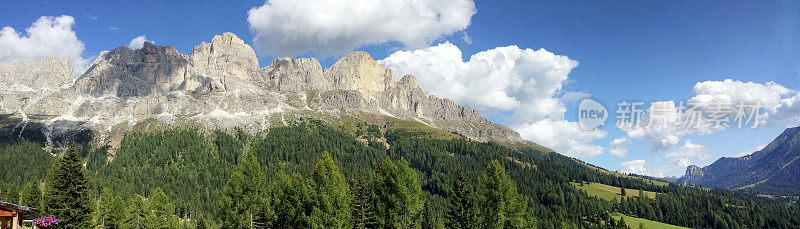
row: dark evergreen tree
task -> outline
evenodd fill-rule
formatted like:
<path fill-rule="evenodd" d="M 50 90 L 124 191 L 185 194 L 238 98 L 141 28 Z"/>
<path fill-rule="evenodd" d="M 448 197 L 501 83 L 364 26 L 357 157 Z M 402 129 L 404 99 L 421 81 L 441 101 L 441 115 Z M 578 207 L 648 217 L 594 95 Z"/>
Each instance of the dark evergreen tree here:
<path fill-rule="evenodd" d="M 123 228 L 130 229 L 142 229 L 146 227 L 147 218 L 150 212 L 149 208 L 147 203 L 142 196 L 136 195 L 127 202 L 129 203 L 125 210 L 125 218 Z"/>
<path fill-rule="evenodd" d="M 82 171 L 82 161 L 74 147 L 75 146 L 71 146 L 64 155 L 48 172 L 47 182 L 44 198 L 45 212 L 56 216 L 61 221 L 59 228 L 69 229 L 76 228 L 86 228 L 90 227 L 91 213 L 90 201 L 88 195 L 87 180 Z"/>
<path fill-rule="evenodd" d="M 452 191 L 448 194 L 449 208 L 446 216 L 447 220 L 446 224 L 447 228 L 465 229 L 478 228 L 478 224 L 477 209 L 476 205 L 477 201 L 469 184 L 466 177 L 463 173 L 459 173 L 454 180 Z"/>
<path fill-rule="evenodd" d="M 355 177 L 350 179 L 350 188 L 352 199 L 351 205 L 352 213 L 353 228 L 361 229 L 370 228 L 377 228 L 376 207 L 375 195 L 371 185 L 370 181 L 365 178 L 363 174 L 359 173 Z"/>
<path fill-rule="evenodd" d="M 272 195 L 272 204 L 275 214 L 273 225 L 274 228 L 305 228 L 310 227 L 309 216 L 310 218 L 312 207 L 312 202 L 310 194 L 310 187 L 300 174 L 294 173 L 290 175 L 279 173 L 277 177 Z"/>
<path fill-rule="evenodd" d="M 438 223 L 438 218 L 430 203 L 426 201 L 424 205 L 423 215 L 422 220 L 421 228 L 424 229 L 435 229 L 440 228 L 440 227 Z"/>

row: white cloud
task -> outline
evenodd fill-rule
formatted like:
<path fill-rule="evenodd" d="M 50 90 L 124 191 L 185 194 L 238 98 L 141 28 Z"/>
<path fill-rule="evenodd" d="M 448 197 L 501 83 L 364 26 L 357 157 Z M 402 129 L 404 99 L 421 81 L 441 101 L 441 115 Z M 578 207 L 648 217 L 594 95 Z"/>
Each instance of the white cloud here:
<path fill-rule="evenodd" d="M 705 152 L 705 146 L 697 144 L 693 144 L 690 140 L 686 140 L 683 145 L 674 150 L 666 155 L 666 157 L 672 159 L 672 162 L 676 164 L 680 168 L 685 168 L 690 165 L 692 165 L 692 161 L 696 159 L 703 159 L 707 156 Z"/>
<path fill-rule="evenodd" d="M 602 138 L 606 136 L 606 132 L 597 130 L 585 130 L 576 122 L 570 122 L 563 120 L 555 121 L 548 119 L 543 119 L 533 123 L 528 123 L 512 126 L 522 137 L 555 150 L 560 153 L 571 156 L 578 157 L 593 157 L 602 154 L 603 147 L 591 144 L 592 141 Z"/>
<path fill-rule="evenodd" d="M 629 139 L 625 138 L 618 138 L 613 140 L 609 143 L 610 147 L 608 150 L 612 154 L 620 157 L 624 157 L 628 152 L 628 146 L 631 142 Z"/>
<path fill-rule="evenodd" d="M 407 74 L 415 75 L 422 87 L 437 96 L 451 99 L 457 103 L 472 106 L 488 116 L 502 112 L 508 113 L 508 125 L 520 133 L 522 137 L 553 149 L 567 155 L 579 157 L 592 157 L 602 153 L 603 147 L 589 144 L 594 140 L 604 137 L 607 132 L 598 130 L 585 131 L 578 123 L 565 121 L 564 116 L 566 109 L 559 96 L 571 70 L 577 66 L 578 62 L 565 56 L 557 55 L 546 50 L 522 49 L 516 46 L 500 47 L 480 52 L 470 57 L 468 62 L 463 62 L 461 49 L 448 42 L 431 47 L 409 51 L 399 51 L 378 62 L 392 70 L 398 79 Z M 570 97 L 574 95 L 564 95 Z"/>
<path fill-rule="evenodd" d="M 646 175 L 647 173 L 647 169 L 643 165 L 647 162 L 644 160 L 633 160 L 631 161 L 626 161 L 621 163 L 620 165 L 622 168 L 622 172 L 627 173 L 631 173 L 635 174 Z"/>
<path fill-rule="evenodd" d="M 681 112 L 679 108 L 674 101 L 657 101 L 651 103 L 649 108 L 644 110 L 638 125 L 629 126 L 622 123 L 617 122 L 617 128 L 627 132 L 628 136 L 635 139 L 644 139 L 649 141 L 652 145 L 652 151 L 661 151 L 669 148 L 679 143 L 680 137 L 698 130 L 693 124 L 686 127 L 674 123 L 679 119 Z"/>
<path fill-rule="evenodd" d="M 772 108 L 768 116 L 768 121 L 773 124 L 788 126 L 792 127 L 800 125 L 800 92 L 795 91 L 793 96 L 781 99 L 780 103 L 776 107 Z"/>
<path fill-rule="evenodd" d="M 153 41 L 147 40 L 146 36 L 144 34 L 133 39 L 129 42 L 128 47 L 129 47 L 134 50 L 142 48 L 145 42 L 149 42 L 154 43 Z"/>
<path fill-rule="evenodd" d="M 260 55 L 279 56 L 296 56 L 311 51 L 317 56 L 341 55 L 364 45 L 381 43 L 389 41 L 396 41 L 412 48 L 421 48 L 442 37 L 464 30 L 469 26 L 471 17 L 477 12 L 473 0 L 373 0 L 369 1 L 357 0 L 267 0 L 264 5 L 252 9 L 247 13 L 251 31 L 255 34 L 254 43 L 256 50 Z"/>
<path fill-rule="evenodd" d="M 559 99 L 563 102 L 571 102 L 578 101 L 592 97 L 589 93 L 581 92 L 568 91 L 563 94 Z"/>
<path fill-rule="evenodd" d="M 763 149 L 767 146 L 765 143 L 764 145 L 760 145 L 750 150 L 741 152 L 738 154 L 733 157 L 742 157 L 747 156 Z"/>
<path fill-rule="evenodd" d="M 75 31 L 72 30 L 75 20 L 70 16 L 64 15 L 57 17 L 45 16 L 41 17 L 29 27 L 25 29 L 25 34 L 20 33 L 13 28 L 9 27 L 5 27 L 0 30 L 0 51 L 0 64 L 5 64 L 19 62 L 27 62 L 36 61 L 48 57 L 56 57 L 68 59 L 74 74 L 82 74 L 90 60 L 85 59 L 81 56 L 84 49 L 84 43 L 77 38 Z"/>
<path fill-rule="evenodd" d="M 740 112 L 738 105 L 759 105 L 761 109 L 759 111 L 758 125 L 770 124 L 779 125 L 796 125 L 800 123 L 800 93 L 786 88 L 774 82 L 760 83 L 736 81 L 727 79 L 723 81 L 711 81 L 699 82 L 693 87 L 692 97 L 685 102 L 663 101 L 654 102 L 644 111 L 641 125 L 636 127 L 627 127 L 617 126 L 628 133 L 631 138 L 648 140 L 653 146 L 652 151 L 662 151 L 677 145 L 683 136 L 693 134 L 708 134 L 731 128 L 751 128 L 755 122 L 755 116 L 748 107 Z M 711 117 L 712 113 L 722 114 L 724 122 L 716 123 Z M 690 111 L 692 107 L 704 117 L 699 119 L 693 118 Z"/>
<path fill-rule="evenodd" d="M 681 174 L 685 171 L 687 167 L 691 165 L 698 160 L 703 160 L 707 158 L 706 149 L 704 145 L 695 144 L 688 140 L 683 143 L 683 145 L 669 152 L 666 156 L 670 161 L 661 166 L 650 168 L 645 167 L 645 160 L 635 160 L 623 162 L 619 165 L 622 167 L 622 172 L 631 173 L 656 177 L 664 177 L 668 174 Z"/>

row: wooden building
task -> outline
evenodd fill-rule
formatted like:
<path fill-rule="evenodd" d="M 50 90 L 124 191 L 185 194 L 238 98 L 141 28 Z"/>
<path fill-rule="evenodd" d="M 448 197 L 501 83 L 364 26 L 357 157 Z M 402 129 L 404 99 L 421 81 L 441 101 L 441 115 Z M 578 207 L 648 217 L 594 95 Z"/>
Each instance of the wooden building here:
<path fill-rule="evenodd" d="M 36 209 L 29 207 L 4 202 L 0 201 L 0 229 L 22 229 L 23 221 L 25 215 L 31 214 L 36 212 Z"/>

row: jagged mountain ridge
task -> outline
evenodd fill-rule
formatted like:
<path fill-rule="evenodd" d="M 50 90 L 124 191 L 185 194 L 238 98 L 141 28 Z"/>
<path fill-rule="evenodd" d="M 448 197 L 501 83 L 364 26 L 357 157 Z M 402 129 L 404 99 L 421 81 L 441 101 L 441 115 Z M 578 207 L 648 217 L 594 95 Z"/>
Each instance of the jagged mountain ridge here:
<path fill-rule="evenodd" d="M 513 130 L 485 119 L 478 111 L 432 95 L 420 88 L 414 76 L 408 75 L 395 83 L 392 71 L 381 66 L 368 53 L 356 52 L 343 57 L 329 68 L 323 69 L 318 61 L 312 58 L 277 58 L 266 67 L 260 68 L 254 50 L 231 32 L 212 37 L 211 43 L 204 42 L 194 48 L 191 54 L 183 54 L 169 46 L 157 46 L 147 41 L 141 49 L 135 50 L 122 46 L 110 51 L 103 51 L 84 74 L 73 80 L 69 78 L 71 70 L 66 60 L 50 58 L 34 63 L 24 63 L 0 66 L 0 75 L 5 79 L 0 84 L 0 114 L 6 114 L 1 123 L 7 126 L 14 125 L 12 133 L 25 126 L 19 123 L 42 122 L 44 132 L 59 132 L 59 129 L 80 127 L 92 129 L 103 139 L 131 131 L 132 127 L 143 120 L 154 119 L 164 123 L 192 122 L 219 128 L 239 127 L 250 130 L 262 130 L 277 122 L 284 122 L 289 118 L 326 116 L 341 117 L 348 116 L 359 117 L 376 114 L 417 121 L 430 126 L 460 133 L 470 138 L 481 141 L 493 140 L 510 143 L 531 143 L 521 139 Z"/>
<path fill-rule="evenodd" d="M 679 179 L 678 183 L 730 189 L 746 189 L 764 193 L 784 195 L 785 194 L 800 194 L 800 127 L 793 127 L 786 130 L 763 149 L 746 156 L 735 158 L 724 157 L 705 167 L 689 166 L 685 175 Z"/>

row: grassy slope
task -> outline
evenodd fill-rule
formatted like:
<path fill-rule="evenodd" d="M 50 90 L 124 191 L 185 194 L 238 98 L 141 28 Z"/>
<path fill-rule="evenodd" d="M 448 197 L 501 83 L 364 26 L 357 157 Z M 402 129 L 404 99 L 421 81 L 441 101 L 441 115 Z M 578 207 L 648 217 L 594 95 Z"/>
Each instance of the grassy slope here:
<path fill-rule="evenodd" d="M 585 184 L 581 187 L 579 183 L 572 183 L 577 187 L 585 191 L 590 195 L 599 197 L 608 200 L 613 200 L 614 198 L 621 199 L 621 188 L 613 186 L 597 183 Z M 628 197 L 639 197 L 639 191 L 635 189 L 626 189 L 626 193 Z M 648 198 L 655 198 L 657 193 L 649 191 L 644 191 L 645 196 Z"/>
<path fill-rule="evenodd" d="M 664 181 L 652 180 L 634 176 L 627 175 L 619 172 L 614 171 L 610 171 L 602 168 L 596 167 L 578 160 L 575 160 L 578 162 L 592 169 L 605 173 L 615 175 L 615 176 L 628 178 L 635 179 L 640 179 L 655 185 L 664 186 L 666 186 L 670 183 Z"/>
<path fill-rule="evenodd" d="M 448 140 L 459 136 L 441 129 L 436 128 L 432 127 L 426 125 L 415 121 L 407 120 L 400 119 L 392 117 L 386 117 L 386 122 L 389 123 L 389 129 L 400 129 L 412 131 L 417 131 L 424 132 L 430 134 L 430 138 Z"/>
<path fill-rule="evenodd" d="M 630 228 L 639 228 L 640 223 L 647 229 L 682 229 L 687 227 L 682 227 L 663 223 L 649 220 L 645 219 L 632 217 L 618 213 L 612 213 L 611 216 L 617 220 L 624 217 L 625 223 Z"/>

